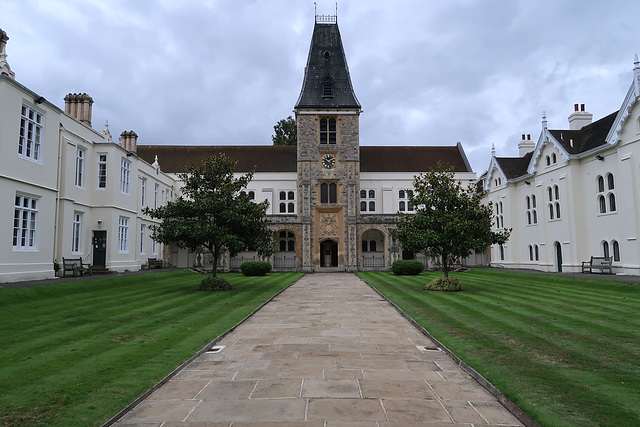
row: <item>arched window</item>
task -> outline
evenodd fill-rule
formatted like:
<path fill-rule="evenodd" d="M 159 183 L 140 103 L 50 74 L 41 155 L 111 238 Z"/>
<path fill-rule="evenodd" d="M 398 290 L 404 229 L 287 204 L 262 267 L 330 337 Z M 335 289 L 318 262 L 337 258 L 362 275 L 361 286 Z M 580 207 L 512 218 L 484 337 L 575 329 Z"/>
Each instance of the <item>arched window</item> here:
<path fill-rule="evenodd" d="M 254 200 L 255 198 L 255 192 L 253 191 L 249 191 L 249 194 L 248 192 L 249 199 Z"/>
<path fill-rule="evenodd" d="M 295 251 L 295 240 L 289 240 L 288 243 L 288 251 Z"/>
<path fill-rule="evenodd" d="M 549 156 L 546 156 L 546 164 L 548 167 L 551 163 L 550 158 Z"/>
<path fill-rule="evenodd" d="M 286 213 L 286 203 L 283 202 L 279 204 L 279 212 L 282 213 Z"/>
<path fill-rule="evenodd" d="M 365 211 L 367 210 L 367 205 L 366 201 L 361 201 L 360 204 L 360 211 L 364 212 Z"/>
<path fill-rule="evenodd" d="M 504 248 L 503 245 L 500 245 L 500 259 L 502 260 L 506 259 L 505 258 Z"/>
<path fill-rule="evenodd" d="M 528 247 L 529 253 L 529 257 L 532 262 L 533 260 L 533 248 L 530 244 Z"/>
<path fill-rule="evenodd" d="M 373 190 L 369 190 L 369 198 L 375 198 L 375 191 Z"/>
<path fill-rule="evenodd" d="M 403 190 L 399 190 L 399 198 L 403 199 L 404 197 L 405 199 L 405 191 Z"/>
<path fill-rule="evenodd" d="M 294 203 L 290 202 L 289 202 L 288 205 L 288 213 L 294 213 L 294 208 L 295 210 Z"/>
<path fill-rule="evenodd" d="M 527 224 L 531 225 L 532 223 L 532 216 L 530 211 L 527 211 Z"/>
<path fill-rule="evenodd" d="M 548 200 L 551 201 L 553 200 L 553 195 L 552 188 L 550 187 L 548 187 Z"/>
<path fill-rule="evenodd" d="M 279 194 L 279 199 L 282 200 L 286 200 L 286 192 L 282 191 Z"/>
<path fill-rule="evenodd" d="M 604 183 L 604 179 L 602 176 L 598 176 L 597 179 L 597 186 L 598 192 L 603 192 L 605 189 Z"/>
<path fill-rule="evenodd" d="M 555 200 L 559 200 L 559 188 L 556 184 L 556 186 L 554 186 L 555 198 Z"/>
<path fill-rule="evenodd" d="M 321 195 L 320 200 L 321 198 L 321 203 L 328 203 L 328 184 L 324 183 L 322 183 L 320 187 L 321 192 L 320 190 Z"/>
<path fill-rule="evenodd" d="M 366 198 L 367 193 L 366 190 L 361 190 L 360 193 L 360 198 Z"/>
<path fill-rule="evenodd" d="M 549 216 L 552 221 L 554 218 L 554 208 L 552 204 L 550 204 L 548 205 L 549 209 Z"/>
<path fill-rule="evenodd" d="M 610 195 L 609 193 L 609 207 L 611 212 L 615 212 L 616 210 L 616 205 L 615 194 L 611 193 Z"/>
<path fill-rule="evenodd" d="M 414 209 L 412 204 L 411 201 L 407 201 L 407 211 L 413 211 Z"/>
<path fill-rule="evenodd" d="M 287 242 L 284 240 L 280 240 L 279 245 L 279 250 L 282 251 L 286 251 L 287 249 Z"/>
<path fill-rule="evenodd" d="M 620 250 L 618 242 L 614 240 L 613 242 L 612 240 L 613 252 L 613 260 L 619 262 L 620 260 Z"/>
<path fill-rule="evenodd" d="M 399 204 L 399 211 L 405 211 L 405 203 L 404 201 L 400 201 Z"/>
<path fill-rule="evenodd" d="M 552 162 L 554 165 L 557 161 L 557 158 L 555 153 L 553 153 L 552 156 Z"/>
<path fill-rule="evenodd" d="M 294 200 L 295 198 L 295 193 L 293 191 L 289 191 L 288 194 L 288 200 Z"/>
<path fill-rule="evenodd" d="M 363 252 L 367 252 L 368 250 L 368 242 L 365 240 L 363 240 L 362 243 L 362 250 Z"/>
<path fill-rule="evenodd" d="M 609 173 L 607 176 L 608 189 L 611 190 L 615 189 L 614 188 L 614 178 L 613 174 Z"/>
<path fill-rule="evenodd" d="M 535 210 L 536 206 L 536 196 L 534 195 L 532 195 L 532 206 Z"/>
<path fill-rule="evenodd" d="M 531 207 L 531 201 L 529 196 L 526 196 L 526 209 L 530 209 Z"/>
<path fill-rule="evenodd" d="M 599 209 L 600 213 L 606 213 L 606 204 L 604 196 L 600 195 L 598 198 Z"/>
<path fill-rule="evenodd" d="M 533 210 L 533 223 L 536 224 L 537 224 L 537 211 L 535 210 Z"/>
<path fill-rule="evenodd" d="M 556 214 L 556 218 L 561 218 L 560 208 L 560 204 L 559 203 L 555 203 Z"/>
<path fill-rule="evenodd" d="M 369 243 L 369 250 L 373 252 L 377 250 L 376 247 L 376 242 L 375 240 L 371 240 Z"/>
<path fill-rule="evenodd" d="M 538 245 L 534 245 L 535 259 L 537 262 L 539 259 L 539 250 Z"/>
<path fill-rule="evenodd" d="M 605 257 L 609 257 L 610 255 L 609 250 L 609 246 L 608 242 L 604 241 L 602 244 L 603 250 L 603 256 Z"/>
<path fill-rule="evenodd" d="M 369 204 L 369 211 L 375 211 L 375 203 L 374 201 L 370 201 Z"/>
<path fill-rule="evenodd" d="M 329 186 L 329 203 L 337 203 L 337 185 L 334 183 L 330 183 Z"/>

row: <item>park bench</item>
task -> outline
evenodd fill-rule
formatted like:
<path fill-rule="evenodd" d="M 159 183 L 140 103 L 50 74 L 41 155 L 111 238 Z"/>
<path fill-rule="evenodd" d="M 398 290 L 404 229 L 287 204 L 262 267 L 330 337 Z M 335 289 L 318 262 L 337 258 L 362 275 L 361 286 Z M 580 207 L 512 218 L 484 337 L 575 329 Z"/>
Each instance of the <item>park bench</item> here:
<path fill-rule="evenodd" d="M 612 257 L 599 257 L 591 256 L 590 261 L 586 261 L 582 262 L 582 272 L 584 273 L 586 272 L 593 273 L 594 268 L 600 271 L 600 273 L 605 273 L 606 270 L 610 274 L 612 274 Z"/>
<path fill-rule="evenodd" d="M 92 265 L 82 262 L 82 258 L 63 258 L 63 277 L 66 277 L 67 272 L 71 272 L 73 277 L 78 273 L 81 277 L 85 272 L 92 276 Z"/>
<path fill-rule="evenodd" d="M 163 261 L 155 258 L 148 258 L 148 269 L 162 269 L 163 267 Z"/>

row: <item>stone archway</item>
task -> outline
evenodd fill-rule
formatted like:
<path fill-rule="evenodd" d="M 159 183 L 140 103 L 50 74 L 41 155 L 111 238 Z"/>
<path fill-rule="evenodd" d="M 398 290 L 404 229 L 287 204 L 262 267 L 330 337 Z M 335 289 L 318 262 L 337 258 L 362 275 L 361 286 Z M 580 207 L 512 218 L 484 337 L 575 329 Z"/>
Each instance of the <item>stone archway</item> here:
<path fill-rule="evenodd" d="M 329 239 L 321 242 L 320 245 L 320 268 L 329 267 L 338 267 L 338 243 L 333 240 Z"/>
<path fill-rule="evenodd" d="M 361 259 L 362 263 L 362 268 L 384 268 L 386 255 L 385 244 L 385 234 L 381 231 L 377 229 L 368 229 L 361 235 L 360 244 Z"/>

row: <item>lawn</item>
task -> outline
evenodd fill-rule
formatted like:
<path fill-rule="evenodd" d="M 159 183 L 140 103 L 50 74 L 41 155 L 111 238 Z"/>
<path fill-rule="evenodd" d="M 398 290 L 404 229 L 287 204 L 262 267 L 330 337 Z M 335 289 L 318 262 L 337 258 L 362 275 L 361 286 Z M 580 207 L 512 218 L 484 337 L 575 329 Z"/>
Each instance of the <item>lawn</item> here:
<path fill-rule="evenodd" d="M 422 291 L 422 287 L 433 278 L 440 277 L 442 273 L 423 273 L 418 276 L 395 276 L 390 273 L 359 273 L 361 277 L 385 295 L 458 356 L 481 374 L 543 426 L 640 426 L 640 283 L 545 274 L 513 272 L 479 269 L 451 275 L 461 280 L 464 291 L 452 293 Z"/>
<path fill-rule="evenodd" d="M 95 426 L 103 423 L 222 333 L 236 324 L 270 298 L 302 275 L 297 273 L 270 274 L 264 277 L 245 277 L 238 273 L 221 275 L 233 284 L 235 290 L 220 292 L 200 292 L 198 285 L 203 276 L 187 271 L 174 271 L 52 284 L 32 287 L 0 290 L 0 426 Z"/>

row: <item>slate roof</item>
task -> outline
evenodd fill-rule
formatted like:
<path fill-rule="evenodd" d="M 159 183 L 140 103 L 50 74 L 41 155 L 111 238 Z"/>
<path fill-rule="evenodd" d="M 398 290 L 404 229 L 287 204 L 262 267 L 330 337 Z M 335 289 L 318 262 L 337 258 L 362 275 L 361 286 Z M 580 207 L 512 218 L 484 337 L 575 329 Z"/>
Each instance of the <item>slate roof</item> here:
<path fill-rule="evenodd" d="M 579 130 L 548 130 L 553 136 L 563 147 L 569 154 L 579 154 L 585 152 L 602 145 L 606 144 L 606 138 L 616 118 L 618 111 L 613 113 L 584 127 Z M 570 144 L 573 140 L 573 146 Z"/>
<path fill-rule="evenodd" d="M 360 109 L 361 107 L 354 92 L 340 34 L 337 23 L 326 24 L 316 22 L 314 28 L 306 67 L 301 92 L 295 108 L 355 108 Z M 327 76 L 331 78 L 333 85 L 333 97 L 323 96 L 323 81 Z"/>
<path fill-rule="evenodd" d="M 224 152 L 231 158 L 237 161 L 236 172 L 247 172 L 255 168 L 256 172 L 297 172 L 297 146 L 187 146 L 163 145 L 137 145 L 137 155 L 148 163 L 153 164 L 156 154 L 162 171 L 169 173 L 182 173 L 189 163 L 199 164 L 202 157 Z M 452 166 L 459 172 L 473 172 L 459 144 L 458 146 L 403 146 L 399 147 L 379 146 L 366 146 L 360 147 L 361 172 L 410 172 L 414 173 L 425 172 L 436 166 L 438 161 L 442 161 Z"/>
<path fill-rule="evenodd" d="M 527 169 L 532 157 L 533 150 L 522 157 L 496 157 L 496 160 L 507 179 L 513 179 L 528 174 Z"/>

